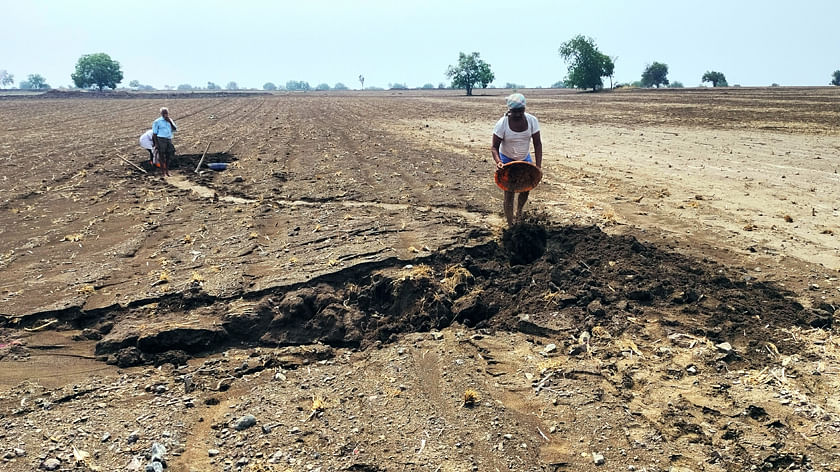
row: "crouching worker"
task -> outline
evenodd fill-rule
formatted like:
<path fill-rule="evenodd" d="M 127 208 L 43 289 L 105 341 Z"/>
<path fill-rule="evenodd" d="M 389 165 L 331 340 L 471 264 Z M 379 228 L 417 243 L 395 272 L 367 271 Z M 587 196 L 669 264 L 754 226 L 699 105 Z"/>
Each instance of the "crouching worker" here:
<path fill-rule="evenodd" d="M 155 155 L 156 151 L 154 144 L 153 137 L 153 131 L 154 130 L 150 129 L 140 136 L 139 142 L 140 146 L 148 151 L 150 156 L 149 160 L 149 164 L 153 166 L 158 164 L 158 160 Z"/>

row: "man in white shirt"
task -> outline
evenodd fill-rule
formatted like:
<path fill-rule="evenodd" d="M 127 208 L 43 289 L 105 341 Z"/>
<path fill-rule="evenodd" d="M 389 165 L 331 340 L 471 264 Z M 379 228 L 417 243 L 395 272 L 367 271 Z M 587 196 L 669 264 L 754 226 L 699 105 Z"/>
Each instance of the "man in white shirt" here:
<path fill-rule="evenodd" d="M 542 163 L 542 147 L 539 123 L 536 117 L 525 112 L 525 97 L 521 94 L 515 93 L 507 97 L 508 112 L 496 123 L 494 130 L 491 149 L 497 170 L 502 168 L 506 164 L 513 161 L 523 161 L 535 164 L 540 170 Z M 522 219 L 522 212 L 529 195 L 528 191 L 518 193 L 516 212 L 514 212 L 514 198 L 517 194 L 512 191 L 505 190 L 504 201 L 504 211 L 508 224 L 512 225 Z M 530 147 L 532 139 L 534 147 L 534 159 L 531 158 Z"/>
<path fill-rule="evenodd" d="M 148 151 L 150 155 L 150 164 L 154 165 L 156 163 L 155 161 L 153 135 L 153 131 L 154 130 L 150 129 L 140 136 L 139 142 L 140 146 Z"/>

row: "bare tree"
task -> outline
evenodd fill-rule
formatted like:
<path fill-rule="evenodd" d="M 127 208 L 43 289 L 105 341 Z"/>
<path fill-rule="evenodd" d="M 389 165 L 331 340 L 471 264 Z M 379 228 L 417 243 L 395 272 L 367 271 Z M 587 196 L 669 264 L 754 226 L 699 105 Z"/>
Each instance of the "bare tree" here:
<path fill-rule="evenodd" d="M 365 79 L 363 75 L 359 75 L 359 80 L 361 84 L 361 88 L 364 89 L 364 81 Z"/>
<path fill-rule="evenodd" d="M 14 83 L 14 76 L 13 74 L 9 74 L 6 70 L 0 70 L 0 85 L 4 88 L 8 85 L 10 85 Z"/>

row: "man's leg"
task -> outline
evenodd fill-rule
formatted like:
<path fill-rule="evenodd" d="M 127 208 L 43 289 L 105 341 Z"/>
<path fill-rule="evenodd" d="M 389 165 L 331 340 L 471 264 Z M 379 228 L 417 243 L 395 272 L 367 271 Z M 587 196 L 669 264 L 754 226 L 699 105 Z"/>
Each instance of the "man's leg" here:
<path fill-rule="evenodd" d="M 162 168 L 165 176 L 169 176 L 169 166 L 171 154 L 171 143 L 167 143 L 166 149 L 165 154 L 164 152 L 165 157 L 162 164 Z"/>
<path fill-rule="evenodd" d="M 522 218 L 523 209 L 528 199 L 529 192 L 525 191 L 527 192 L 522 192 L 518 194 L 517 205 L 517 210 L 515 214 L 515 219 L 518 223 Z"/>
<path fill-rule="evenodd" d="M 513 215 L 514 197 L 515 193 L 510 191 L 504 191 L 504 213 L 509 226 L 514 225 L 514 213 Z"/>
<path fill-rule="evenodd" d="M 161 167 L 161 171 L 162 175 L 167 176 L 169 175 L 168 168 L 172 145 L 170 140 L 165 139 L 159 139 L 159 155 Z"/>

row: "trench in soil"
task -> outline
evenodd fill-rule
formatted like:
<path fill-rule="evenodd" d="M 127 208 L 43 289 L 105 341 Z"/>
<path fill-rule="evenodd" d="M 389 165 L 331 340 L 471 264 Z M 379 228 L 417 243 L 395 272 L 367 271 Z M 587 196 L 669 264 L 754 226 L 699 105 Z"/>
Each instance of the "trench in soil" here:
<path fill-rule="evenodd" d="M 451 250 L 413 261 L 412 266 L 395 259 L 347 268 L 298 285 L 248 293 L 234 299 L 213 298 L 202 291 L 200 286 L 139 305 L 93 312 L 75 310 L 40 314 L 39 318 L 59 318 L 56 328 L 81 328 L 84 338 L 97 340 L 96 358 L 121 366 L 185 362 L 189 358 L 244 345 L 281 346 L 320 343 L 336 346 L 360 348 L 393 341 L 402 333 L 442 329 L 454 323 L 492 330 L 516 330 L 556 339 L 568 347 L 579 334 L 597 327 L 615 335 L 643 335 L 638 320 L 658 318 L 670 333 L 688 334 L 743 347 L 732 361 L 747 363 L 765 358 L 760 352 L 774 329 L 801 326 L 830 327 L 836 305 L 824 303 L 808 308 L 796 301 L 795 294 L 773 284 L 750 279 L 744 272 L 662 250 L 628 236 L 609 236 L 596 227 L 559 226 L 535 220 L 507 229 L 498 240 L 476 247 Z M 797 350 L 796 341 L 772 336 L 779 351 Z M 41 321 L 29 319 L 30 326 Z"/>

